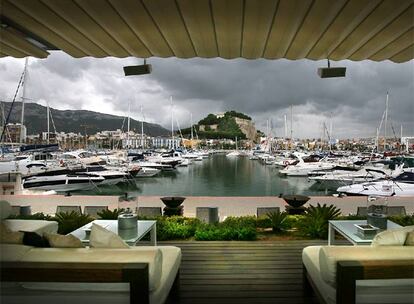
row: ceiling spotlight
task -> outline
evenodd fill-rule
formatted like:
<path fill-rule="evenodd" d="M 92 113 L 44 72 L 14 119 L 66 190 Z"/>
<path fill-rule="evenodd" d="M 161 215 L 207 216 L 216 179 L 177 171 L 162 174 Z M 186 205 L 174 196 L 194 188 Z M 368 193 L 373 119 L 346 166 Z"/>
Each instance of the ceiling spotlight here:
<path fill-rule="evenodd" d="M 137 75 L 150 74 L 152 70 L 152 68 L 151 64 L 146 64 L 146 59 L 144 59 L 144 64 L 142 65 L 131 66 L 127 66 L 123 67 L 125 76 L 132 76 Z"/>
<path fill-rule="evenodd" d="M 330 62 L 328 58 L 328 67 L 326 68 L 318 68 L 318 72 L 317 70 L 318 75 L 322 78 L 343 77 L 345 77 L 346 71 L 346 67 L 330 67 Z"/>

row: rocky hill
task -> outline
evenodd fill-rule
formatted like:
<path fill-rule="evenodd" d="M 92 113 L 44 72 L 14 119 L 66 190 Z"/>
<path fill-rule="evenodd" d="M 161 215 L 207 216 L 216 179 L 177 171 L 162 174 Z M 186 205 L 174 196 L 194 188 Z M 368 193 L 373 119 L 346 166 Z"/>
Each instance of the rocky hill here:
<path fill-rule="evenodd" d="M 121 129 L 123 123 L 124 117 L 83 110 L 59 110 L 50 108 L 57 132 L 72 132 L 85 134 L 85 127 L 88 134 L 93 134 L 99 131 Z M 47 110 L 44 106 L 34 103 L 25 103 L 25 123 L 27 130 L 27 134 L 38 134 L 47 130 Z M 151 136 L 169 135 L 169 131 L 157 124 L 148 123 L 144 122 L 144 133 Z M 12 123 L 20 122 L 21 110 L 21 102 L 16 102 L 13 108 L 10 121 Z M 141 131 L 141 122 L 133 119 L 130 120 L 130 129 L 139 132 Z M 2 103 L 6 117 L 11 105 L 11 102 Z M 50 122 L 50 128 L 53 132 L 52 122 Z M 127 124 L 125 120 L 124 127 L 125 131 Z"/>
<path fill-rule="evenodd" d="M 255 140 L 256 134 L 256 130 L 250 117 L 242 113 L 239 113 L 235 111 L 229 111 L 221 114 L 209 114 L 195 125 L 194 126 L 200 138 L 213 139 L 234 139 L 234 138 Z M 182 134 L 187 135 L 191 132 L 190 128 L 182 130 Z"/>

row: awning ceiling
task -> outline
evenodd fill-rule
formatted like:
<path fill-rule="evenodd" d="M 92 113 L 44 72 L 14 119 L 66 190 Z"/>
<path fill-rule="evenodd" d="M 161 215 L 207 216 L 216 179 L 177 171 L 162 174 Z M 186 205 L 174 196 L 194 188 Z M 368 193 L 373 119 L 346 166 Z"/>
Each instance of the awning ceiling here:
<path fill-rule="evenodd" d="M 303 59 L 361 60 L 368 59 L 377 61 L 388 60 L 396 62 L 404 62 L 414 58 L 414 0 L 224 0 L 0 0 L 1 25 L 0 30 L 0 57 L 11 56 L 19 58 L 29 56 L 44 58 L 48 56 L 48 50 L 59 49 L 76 58 L 88 56 L 99 57 L 172 57 L 187 58 L 198 57 L 209 58 L 216 57 L 229 58 Z"/>

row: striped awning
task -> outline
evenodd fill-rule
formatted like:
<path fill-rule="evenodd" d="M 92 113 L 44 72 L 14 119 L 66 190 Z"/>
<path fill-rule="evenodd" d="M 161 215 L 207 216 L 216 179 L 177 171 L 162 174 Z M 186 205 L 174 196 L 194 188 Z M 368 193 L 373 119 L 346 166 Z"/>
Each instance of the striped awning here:
<path fill-rule="evenodd" d="M 305 58 L 316 60 L 322 59 L 341 60 L 345 59 L 404 62 L 414 58 L 414 0 L 0 0 L 1 25 L 0 30 L 0 57 L 11 56 L 19 58 L 29 56 L 44 58 L 48 56 L 48 50 L 61 50 L 76 58 L 88 56 L 97 57 L 170 57 L 187 58 L 200 57 L 207 58 L 220 57 L 229 59 L 240 57 L 250 59 L 262 58 L 271 59 L 285 58 L 294 60 Z"/>

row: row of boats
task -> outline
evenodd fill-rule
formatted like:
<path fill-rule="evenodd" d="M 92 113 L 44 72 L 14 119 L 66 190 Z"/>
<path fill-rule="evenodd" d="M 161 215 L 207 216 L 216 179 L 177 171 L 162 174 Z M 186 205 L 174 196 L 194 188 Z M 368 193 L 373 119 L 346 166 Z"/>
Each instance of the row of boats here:
<path fill-rule="evenodd" d="M 35 190 L 46 191 L 67 192 L 92 189 L 97 187 L 124 183 L 135 184 L 138 178 L 157 176 L 161 171 L 171 171 L 181 166 L 187 166 L 196 161 L 200 161 L 209 157 L 212 152 L 200 151 L 162 151 L 158 152 L 152 151 L 106 151 L 94 152 L 82 150 L 59 153 L 43 151 L 44 152 L 25 153 L 16 155 L 11 154 L 0 160 L 0 180 L 7 180 L 12 174 L 21 176 L 23 190 Z"/>
<path fill-rule="evenodd" d="M 331 153 L 323 155 L 319 154 L 310 154 L 299 152 L 283 152 L 270 154 L 258 151 L 246 155 L 252 160 L 257 160 L 265 165 L 277 167 L 279 174 L 288 178 L 293 176 L 298 177 L 307 177 L 309 181 L 318 187 L 336 191 L 341 195 L 361 195 L 384 196 L 414 196 L 414 157 L 409 155 L 394 157 L 384 157 L 383 155 L 363 154 L 337 154 Z"/>

